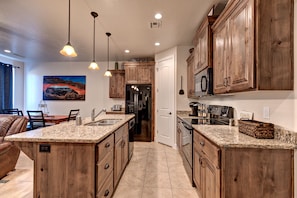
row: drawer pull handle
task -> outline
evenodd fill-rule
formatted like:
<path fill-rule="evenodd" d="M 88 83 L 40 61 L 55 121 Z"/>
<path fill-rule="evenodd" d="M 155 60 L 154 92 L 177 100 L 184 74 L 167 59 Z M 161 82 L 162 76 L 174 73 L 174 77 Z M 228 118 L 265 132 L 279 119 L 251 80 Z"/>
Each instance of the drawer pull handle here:
<path fill-rule="evenodd" d="M 106 190 L 104 194 L 104 197 L 107 197 L 109 194 L 109 190 Z"/>
<path fill-rule="evenodd" d="M 104 168 L 104 169 L 108 169 L 110 167 L 108 163 L 107 163 Z"/>
<path fill-rule="evenodd" d="M 205 142 L 200 142 L 200 145 L 203 146 L 205 145 Z"/>
<path fill-rule="evenodd" d="M 107 148 L 111 146 L 109 145 L 111 144 L 107 143 L 105 144 L 105 148 Z"/>

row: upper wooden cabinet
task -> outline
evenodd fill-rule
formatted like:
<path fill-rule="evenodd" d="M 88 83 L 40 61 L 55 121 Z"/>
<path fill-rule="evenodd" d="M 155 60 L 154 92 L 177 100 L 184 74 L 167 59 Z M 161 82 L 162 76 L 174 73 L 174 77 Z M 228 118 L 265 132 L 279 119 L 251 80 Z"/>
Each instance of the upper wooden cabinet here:
<path fill-rule="evenodd" d="M 250 90 L 293 90 L 293 0 L 235 0 L 230 2 L 212 27 L 213 29 L 213 51 L 214 83 L 214 93 L 219 93 L 234 92 Z"/>
<path fill-rule="evenodd" d="M 193 53 L 194 53 L 193 51 L 187 60 L 187 94 L 188 98 L 193 98 L 195 93 L 194 90 L 194 76 L 193 72 L 194 66 L 194 57 Z"/>
<path fill-rule="evenodd" d="M 194 62 L 193 66 L 194 66 L 193 70 L 194 74 L 195 74 L 199 72 L 203 69 L 207 67 L 212 67 L 212 61 L 213 41 L 211 25 L 213 24 L 217 17 L 211 16 L 207 16 L 201 24 L 197 30 L 196 35 L 193 42 L 195 46 L 194 52 Z"/>
<path fill-rule="evenodd" d="M 154 80 L 154 67 L 155 63 L 152 61 L 148 61 L 150 62 L 127 62 L 123 65 L 125 65 L 125 83 L 128 84 L 152 84 Z"/>
<path fill-rule="evenodd" d="M 110 76 L 109 87 L 109 97 L 112 98 L 124 98 L 125 96 L 125 71 L 123 70 L 110 70 L 112 74 L 111 78 Z"/>

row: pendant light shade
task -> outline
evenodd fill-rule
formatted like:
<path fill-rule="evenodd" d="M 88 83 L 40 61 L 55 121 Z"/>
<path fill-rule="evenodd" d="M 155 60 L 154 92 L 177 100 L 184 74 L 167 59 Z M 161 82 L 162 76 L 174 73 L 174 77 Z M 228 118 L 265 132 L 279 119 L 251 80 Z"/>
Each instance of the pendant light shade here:
<path fill-rule="evenodd" d="M 70 0 L 69 1 L 69 8 L 68 23 L 68 41 L 61 51 L 60 50 L 60 54 L 65 55 L 63 56 L 76 57 L 77 55 L 77 54 L 72 46 L 70 42 Z"/>
<path fill-rule="evenodd" d="M 108 55 L 107 59 L 108 63 L 107 65 L 107 69 L 104 75 L 104 76 L 109 77 L 113 76 L 112 75 L 109 69 L 109 38 L 111 35 L 111 33 L 110 32 L 106 32 L 107 38 L 108 36 L 107 43 L 107 57 Z"/>
<path fill-rule="evenodd" d="M 99 70 L 100 69 L 98 65 L 95 60 L 95 18 L 99 16 L 98 15 L 96 12 L 91 12 L 91 16 L 92 15 L 94 19 L 94 23 L 93 38 L 93 59 L 88 68 L 89 69 L 95 70 Z"/>

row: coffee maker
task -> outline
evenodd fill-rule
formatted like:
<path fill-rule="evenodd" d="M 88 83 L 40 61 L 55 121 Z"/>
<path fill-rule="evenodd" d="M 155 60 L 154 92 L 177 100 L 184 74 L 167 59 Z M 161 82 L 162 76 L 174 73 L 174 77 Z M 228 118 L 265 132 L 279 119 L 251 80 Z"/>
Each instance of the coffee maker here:
<path fill-rule="evenodd" d="M 189 116 L 198 116 L 198 109 L 199 103 L 197 102 L 190 102 L 189 105 L 191 109 L 191 114 L 190 112 Z"/>

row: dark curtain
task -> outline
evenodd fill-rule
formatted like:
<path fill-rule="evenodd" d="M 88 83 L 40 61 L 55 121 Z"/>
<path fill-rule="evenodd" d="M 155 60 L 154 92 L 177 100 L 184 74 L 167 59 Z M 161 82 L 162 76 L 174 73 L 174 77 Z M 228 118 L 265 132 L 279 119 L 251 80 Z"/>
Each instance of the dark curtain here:
<path fill-rule="evenodd" d="M 7 109 L 12 108 L 12 81 L 13 83 L 12 78 L 13 78 L 12 74 L 12 70 L 13 66 L 9 64 L 7 64 L 0 62 L 0 110 L 3 109 Z"/>

